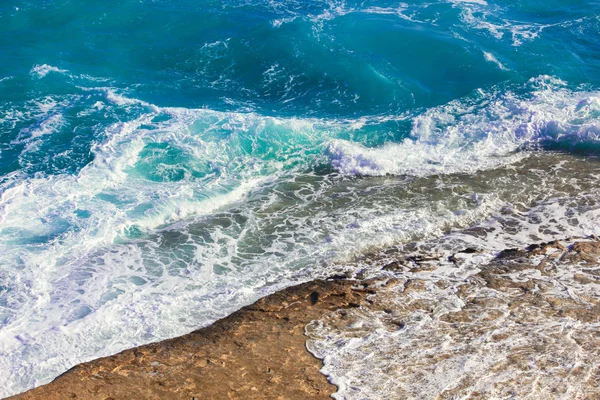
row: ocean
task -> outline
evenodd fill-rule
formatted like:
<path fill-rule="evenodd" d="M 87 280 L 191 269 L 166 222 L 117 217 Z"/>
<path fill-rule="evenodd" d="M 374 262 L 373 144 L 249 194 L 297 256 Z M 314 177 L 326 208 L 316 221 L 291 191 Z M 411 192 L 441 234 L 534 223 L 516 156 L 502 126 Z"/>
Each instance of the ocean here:
<path fill-rule="evenodd" d="M 364 255 L 404 243 L 435 242 L 444 250 L 474 246 L 490 250 L 577 235 L 600 234 L 600 209 L 597 179 L 600 174 L 600 5 L 597 0 L 440 0 L 405 2 L 380 1 L 258 0 L 131 0 L 94 2 L 86 0 L 4 0 L 0 5 L 0 367 L 0 396 L 12 395 L 48 382 L 78 363 L 193 331 L 285 286 L 364 267 Z M 455 241 L 442 239 L 473 226 L 485 226 L 481 235 Z"/>

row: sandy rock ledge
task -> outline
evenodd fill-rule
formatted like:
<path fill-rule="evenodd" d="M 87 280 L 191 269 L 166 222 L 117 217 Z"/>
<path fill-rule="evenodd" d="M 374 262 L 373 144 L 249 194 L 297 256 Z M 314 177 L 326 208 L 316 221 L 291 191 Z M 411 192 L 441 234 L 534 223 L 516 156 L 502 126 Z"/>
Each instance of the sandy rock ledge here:
<path fill-rule="evenodd" d="M 306 350 L 304 331 L 306 324 L 330 311 L 348 307 L 356 307 L 366 296 L 365 292 L 352 290 L 353 281 L 325 281 L 319 280 L 291 287 L 266 297 L 205 328 L 180 337 L 127 350 L 115 355 L 78 365 L 63 374 L 50 383 L 11 398 L 24 400 L 41 399 L 47 400 L 70 399 L 214 399 L 326 399 L 336 390 L 319 371 L 323 364 Z"/>

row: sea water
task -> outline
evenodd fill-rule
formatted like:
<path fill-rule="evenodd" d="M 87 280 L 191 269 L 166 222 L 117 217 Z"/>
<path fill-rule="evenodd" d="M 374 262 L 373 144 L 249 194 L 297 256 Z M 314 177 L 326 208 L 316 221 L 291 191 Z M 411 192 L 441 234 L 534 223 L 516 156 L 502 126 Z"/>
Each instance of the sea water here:
<path fill-rule="evenodd" d="M 8 396 L 47 382 L 78 363 L 114 353 L 127 348 L 187 333 L 285 286 L 325 275 L 367 253 L 402 243 L 434 239 L 477 224 L 488 224 L 490 236 L 477 244 L 495 249 L 519 239 L 524 242 L 597 231 L 596 183 L 600 143 L 600 4 L 593 0 L 512 1 L 496 0 L 402 2 L 380 1 L 219 1 L 127 0 L 123 1 L 7 0 L 0 5 L 0 372 L 0 396 Z M 520 216 L 521 231 L 496 222 L 508 209 Z"/>

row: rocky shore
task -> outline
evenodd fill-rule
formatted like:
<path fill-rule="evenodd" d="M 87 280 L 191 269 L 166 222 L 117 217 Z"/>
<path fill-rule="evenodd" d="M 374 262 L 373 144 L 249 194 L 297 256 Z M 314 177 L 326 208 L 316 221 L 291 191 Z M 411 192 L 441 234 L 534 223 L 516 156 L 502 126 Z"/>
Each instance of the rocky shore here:
<path fill-rule="evenodd" d="M 600 399 L 600 360 L 597 356 L 600 340 L 600 240 L 592 237 L 551 242 L 491 254 L 469 248 L 454 254 L 400 256 L 382 266 L 380 276 L 368 279 L 340 279 L 318 280 L 291 287 L 266 297 L 207 327 L 177 338 L 139 347 L 76 366 L 48 384 L 14 397 L 18 399 L 298 399 L 328 398 L 337 390 L 319 370 L 335 377 L 340 371 L 312 355 L 307 349 L 322 357 L 331 352 L 331 341 L 342 350 L 350 339 L 374 338 L 375 344 L 365 341 L 372 364 L 349 352 L 333 357 L 337 364 L 362 372 L 363 378 L 353 376 L 356 394 L 360 395 L 360 386 L 402 398 L 416 398 L 413 390 L 416 384 L 425 398 L 494 398 L 498 396 L 522 396 L 526 390 L 532 398 Z M 466 278 L 449 279 L 439 271 L 457 269 L 469 262 L 471 271 Z M 454 381 L 440 383 L 432 378 L 441 373 L 454 376 Z M 346 388 L 343 396 L 354 397 L 352 390 Z M 462 369 L 466 359 L 475 367 Z M 379 390 L 368 386 L 380 382 Z M 401 357 L 402 366 L 393 364 Z M 365 365 L 372 375 L 361 370 Z"/>
<path fill-rule="evenodd" d="M 64 373 L 49 384 L 14 397 L 14 399 L 178 399 L 325 399 L 336 390 L 319 371 L 322 363 L 306 351 L 304 329 L 309 322 L 337 309 L 358 306 L 365 298 L 366 292 L 353 290 L 356 283 L 349 281 L 327 281 L 319 280 L 291 287 L 266 297 L 205 328 L 177 338 L 131 349 L 112 356 L 81 364 Z"/>

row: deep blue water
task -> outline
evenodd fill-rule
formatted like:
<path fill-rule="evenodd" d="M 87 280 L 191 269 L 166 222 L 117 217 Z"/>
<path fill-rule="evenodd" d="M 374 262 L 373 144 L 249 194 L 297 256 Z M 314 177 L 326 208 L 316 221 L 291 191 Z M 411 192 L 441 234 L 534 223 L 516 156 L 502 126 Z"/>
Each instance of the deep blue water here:
<path fill-rule="evenodd" d="M 13 394 L 49 380 L 74 364 L 135 345 L 180 334 L 210 322 L 272 290 L 311 277 L 331 263 L 365 249 L 442 232 L 456 215 L 470 215 L 470 223 L 501 206 L 469 199 L 493 194 L 494 188 L 467 189 L 439 197 L 420 180 L 455 173 L 473 176 L 480 170 L 510 164 L 532 150 L 596 154 L 600 130 L 600 2 L 591 0 L 513 1 L 433 1 L 429 2 L 351 1 L 46 1 L 4 0 L 0 5 L 0 366 L 0 395 Z"/>

